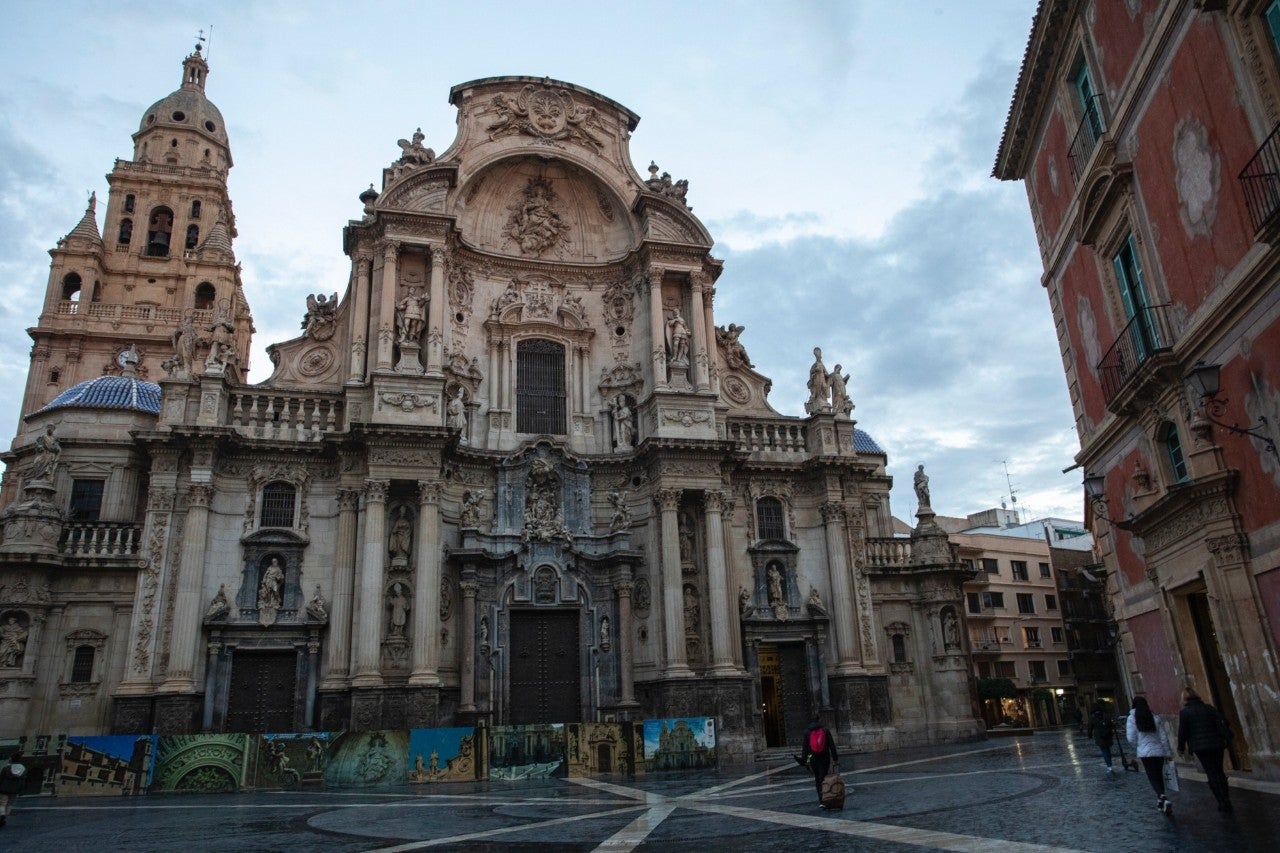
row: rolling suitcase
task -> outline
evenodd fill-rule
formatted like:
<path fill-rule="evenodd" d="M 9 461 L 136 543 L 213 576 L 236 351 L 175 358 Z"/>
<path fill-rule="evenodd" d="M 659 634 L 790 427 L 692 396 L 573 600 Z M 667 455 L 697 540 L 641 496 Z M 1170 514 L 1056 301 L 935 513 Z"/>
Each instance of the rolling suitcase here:
<path fill-rule="evenodd" d="M 828 809 L 843 809 L 845 800 L 845 784 L 839 774 L 838 770 L 833 767 L 822 781 L 820 803 Z"/>

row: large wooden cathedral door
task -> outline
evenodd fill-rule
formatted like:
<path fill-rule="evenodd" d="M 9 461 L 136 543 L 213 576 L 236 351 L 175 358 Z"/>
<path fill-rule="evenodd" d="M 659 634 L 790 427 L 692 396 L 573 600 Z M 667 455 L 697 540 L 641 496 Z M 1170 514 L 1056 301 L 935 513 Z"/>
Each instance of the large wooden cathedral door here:
<path fill-rule="evenodd" d="M 246 651 L 236 650 L 233 655 L 227 711 L 224 730 L 230 732 L 257 733 L 289 733 L 297 730 L 296 715 L 297 655 L 295 651 Z"/>
<path fill-rule="evenodd" d="M 510 670 L 509 723 L 515 724 L 579 722 L 581 717 L 579 623 L 579 612 L 575 609 L 516 610 L 510 612 Z"/>
<path fill-rule="evenodd" d="M 804 643 L 784 643 L 778 645 L 783 726 L 786 745 L 795 746 L 802 744 L 812 713 L 810 692 L 808 686 L 808 667 Z"/>

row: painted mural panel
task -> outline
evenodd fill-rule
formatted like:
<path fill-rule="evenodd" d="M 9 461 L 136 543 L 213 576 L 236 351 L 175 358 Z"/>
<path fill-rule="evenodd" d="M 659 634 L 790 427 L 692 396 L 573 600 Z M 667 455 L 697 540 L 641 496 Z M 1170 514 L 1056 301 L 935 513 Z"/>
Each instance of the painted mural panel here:
<path fill-rule="evenodd" d="M 531 724 L 513 726 L 498 726 L 490 729 L 489 755 L 489 778 L 496 780 L 517 780 L 566 776 L 565 724 Z"/>
<path fill-rule="evenodd" d="M 23 791 L 23 795 L 56 794 L 56 780 L 61 769 L 61 755 L 66 743 L 66 735 L 35 735 L 0 739 L 0 755 L 6 759 L 16 751 L 22 753 L 23 763 L 27 768 L 26 787 Z"/>
<path fill-rule="evenodd" d="M 160 736 L 157 741 L 155 765 L 151 791 L 159 793 L 208 793 L 237 791 L 244 785 L 250 753 L 249 746 L 250 736 L 245 734 L 198 734 L 192 735 Z"/>
<path fill-rule="evenodd" d="M 330 788 L 378 787 L 404 783 L 409 771 L 410 734 L 406 731 L 371 731 L 367 732 L 343 732 L 333 739 L 324 773 L 324 785 Z"/>
<path fill-rule="evenodd" d="M 644 752 L 646 769 L 650 771 L 684 770 L 712 768 L 716 766 L 716 740 L 714 719 L 705 717 L 644 720 Z"/>
<path fill-rule="evenodd" d="M 118 735 L 114 736 L 70 736 L 62 750 L 60 770 L 56 782 L 58 796 L 136 795 L 145 793 L 152 781 L 155 760 L 156 738 L 150 735 Z"/>
<path fill-rule="evenodd" d="M 478 775 L 476 729 L 469 727 L 413 729 L 409 731 L 409 752 L 412 764 L 407 776 L 409 782 L 415 784 L 435 782 L 474 781 Z"/>
<path fill-rule="evenodd" d="M 567 772 L 569 776 L 614 775 L 632 776 L 644 773 L 644 724 L 638 721 L 621 723 L 573 723 L 567 725 Z"/>
<path fill-rule="evenodd" d="M 330 762 L 332 746 L 340 733 L 315 732 L 299 733 L 266 734 L 253 736 L 253 759 L 249 785 L 254 788 L 295 790 L 302 789 L 317 789 L 325 787 L 325 770 Z"/>

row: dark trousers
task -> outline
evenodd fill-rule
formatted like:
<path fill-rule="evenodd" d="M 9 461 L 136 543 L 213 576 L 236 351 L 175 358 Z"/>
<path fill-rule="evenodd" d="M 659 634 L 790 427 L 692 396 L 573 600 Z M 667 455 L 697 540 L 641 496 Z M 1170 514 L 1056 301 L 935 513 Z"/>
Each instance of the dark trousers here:
<path fill-rule="evenodd" d="M 820 754 L 813 754 L 810 759 L 810 766 L 815 778 L 815 785 L 819 800 L 821 802 L 822 788 L 822 782 L 828 774 L 831 765 L 830 756 L 825 752 Z"/>
<path fill-rule="evenodd" d="M 1162 756 L 1140 758 L 1150 784 L 1159 797 L 1165 797 L 1165 788 L 1163 766 L 1166 758 Z"/>
<path fill-rule="evenodd" d="M 1229 806 L 1230 800 L 1228 783 L 1223 767 L 1224 748 L 1204 750 L 1195 751 L 1196 756 L 1206 773 L 1208 785 L 1215 798 L 1220 805 Z"/>

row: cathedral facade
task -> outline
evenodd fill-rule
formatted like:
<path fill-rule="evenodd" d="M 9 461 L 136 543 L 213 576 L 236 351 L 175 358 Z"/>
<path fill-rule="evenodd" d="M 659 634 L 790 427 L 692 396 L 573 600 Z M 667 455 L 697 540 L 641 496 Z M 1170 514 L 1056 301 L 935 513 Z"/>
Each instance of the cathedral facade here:
<path fill-rule="evenodd" d="M 246 382 L 252 319 L 231 242 L 237 233 L 226 181 L 232 160 L 222 116 L 204 94 L 208 67 L 198 49 L 184 60 L 182 85 L 143 114 L 131 160 L 116 160 L 101 231 L 96 200 L 56 248 L 34 343 L 20 430 L 8 454 L 0 530 L 0 735 L 355 730 L 707 716 L 717 720 L 719 756 L 733 760 L 770 746 L 797 745 L 812 714 L 821 712 L 843 742 L 870 748 L 977 736 L 968 644 L 943 626 L 965 618 L 960 584 L 968 578 L 933 519 L 924 479 L 918 525 L 910 538 L 893 535 L 885 452 L 853 422 L 846 379 L 815 351 L 805 418 L 779 415 L 767 402 L 770 380 L 754 370 L 736 325 L 716 325 L 713 304 L 722 264 L 711 255 L 712 238 L 687 205 L 688 183 L 634 168 L 627 146 L 639 118 L 624 106 L 578 86 L 541 78 L 493 77 L 454 87 L 458 137 L 438 156 L 415 132 L 342 232 L 351 278 L 331 293 L 299 293 L 300 335 L 267 348 L 275 370 L 262 384 Z"/>

